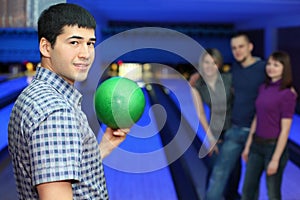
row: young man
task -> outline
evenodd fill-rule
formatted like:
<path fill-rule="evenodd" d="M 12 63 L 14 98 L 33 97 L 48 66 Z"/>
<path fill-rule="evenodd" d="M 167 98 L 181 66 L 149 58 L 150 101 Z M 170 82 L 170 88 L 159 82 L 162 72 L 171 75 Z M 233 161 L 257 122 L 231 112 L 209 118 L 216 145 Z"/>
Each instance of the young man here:
<path fill-rule="evenodd" d="M 259 86 L 265 81 L 265 68 L 266 62 L 256 57 L 252 56 L 253 44 L 245 33 L 238 33 L 232 37 L 231 42 L 232 52 L 236 62 L 233 63 L 231 72 L 232 74 L 232 79 L 234 98 L 232 113 L 232 127 L 226 131 L 223 144 L 220 150 L 220 152 L 211 174 L 208 189 L 206 195 L 206 200 L 218 200 L 222 199 L 224 190 L 230 175 L 235 167 L 238 160 L 239 160 L 249 133 L 251 123 L 255 113 L 255 100 L 257 96 Z"/>
<path fill-rule="evenodd" d="M 74 86 L 74 81 L 82 81 L 86 79 L 89 70 L 94 60 L 94 47 L 96 39 L 95 34 L 96 23 L 92 15 L 84 9 L 76 5 L 70 4 L 57 4 L 43 11 L 38 21 L 38 28 L 39 46 L 41 57 L 41 67 L 37 68 L 36 74 L 30 85 L 25 89 L 16 101 L 10 117 L 9 128 L 9 150 L 13 163 L 19 199 L 107 199 L 108 197 L 102 163 L 102 159 L 124 140 L 129 130 L 114 130 L 107 128 L 99 145 L 95 136 L 89 126 L 85 115 L 81 109 L 82 96 Z"/>

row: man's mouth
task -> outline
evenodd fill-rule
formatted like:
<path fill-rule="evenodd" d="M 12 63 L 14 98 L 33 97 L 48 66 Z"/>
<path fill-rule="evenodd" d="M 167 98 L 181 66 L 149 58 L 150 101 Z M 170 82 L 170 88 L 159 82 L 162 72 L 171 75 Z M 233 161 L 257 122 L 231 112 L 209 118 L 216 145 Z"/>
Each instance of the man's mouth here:
<path fill-rule="evenodd" d="M 74 64 L 75 67 L 80 70 L 87 70 L 89 66 L 89 64 L 83 63 L 78 63 Z"/>

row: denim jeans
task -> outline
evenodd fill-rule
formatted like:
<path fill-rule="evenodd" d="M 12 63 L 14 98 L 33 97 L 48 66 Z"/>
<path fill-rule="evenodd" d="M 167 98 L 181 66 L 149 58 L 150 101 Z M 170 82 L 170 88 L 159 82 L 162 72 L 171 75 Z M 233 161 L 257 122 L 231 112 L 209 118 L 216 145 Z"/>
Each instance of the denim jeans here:
<path fill-rule="evenodd" d="M 214 152 L 211 156 L 207 156 L 203 159 L 206 161 L 204 162 L 206 166 L 207 170 L 207 176 L 206 185 L 207 183 L 206 187 L 208 187 L 209 179 L 211 173 L 214 165 L 215 165 L 215 164 L 218 156 L 219 155 Z M 220 149 L 222 145 L 222 143 L 219 143 L 215 144 L 219 147 L 217 148 Z"/>
<path fill-rule="evenodd" d="M 206 195 L 206 200 L 222 200 L 224 191 L 230 175 L 232 171 L 235 167 L 237 162 L 240 157 L 242 152 L 249 133 L 249 129 L 243 127 L 231 126 L 233 127 L 227 130 L 224 137 L 224 141 L 222 145 L 218 156 L 215 164 L 212 171 L 209 181 L 208 189 Z"/>
<path fill-rule="evenodd" d="M 266 170 L 269 163 L 272 158 L 273 153 L 276 147 L 276 143 L 274 144 L 264 144 L 253 142 L 250 149 L 249 158 L 247 164 L 245 177 L 244 181 L 242 199 L 245 200 L 253 200 L 254 198 L 253 194 L 255 194 L 255 190 L 259 185 L 261 176 L 264 170 Z M 287 149 L 285 149 L 280 159 L 279 164 L 278 170 L 276 174 L 269 176 L 266 175 L 267 188 L 268 192 L 268 196 L 270 200 L 281 200 L 281 187 L 283 172 L 288 160 L 288 154 Z"/>
<path fill-rule="evenodd" d="M 239 190 L 238 192 L 239 186 L 239 182 L 241 174 L 241 167 L 242 169 L 241 161 L 239 160 L 236 165 L 233 171 L 229 176 L 233 178 L 229 180 L 224 190 L 224 193 L 225 199 L 229 200 L 233 200 L 234 199 L 239 195 Z M 204 159 L 205 162 L 204 162 L 207 168 L 207 172 L 206 189 L 207 190 L 208 185 L 210 176 L 214 165 L 216 161 L 219 154 L 216 154 L 215 152 L 210 156 L 206 156 Z M 218 149 L 221 149 L 222 143 L 218 143 L 215 145 L 218 145 Z"/>

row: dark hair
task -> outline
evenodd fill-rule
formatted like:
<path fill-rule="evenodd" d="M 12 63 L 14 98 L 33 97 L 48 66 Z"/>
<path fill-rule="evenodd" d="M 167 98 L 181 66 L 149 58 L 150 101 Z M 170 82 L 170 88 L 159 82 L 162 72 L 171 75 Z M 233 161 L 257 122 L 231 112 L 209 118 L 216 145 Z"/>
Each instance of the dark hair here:
<path fill-rule="evenodd" d="M 247 42 L 252 43 L 252 42 L 248 34 L 245 32 L 239 31 L 241 32 L 235 32 L 231 37 L 231 39 L 239 37 L 244 37 L 245 38 Z"/>
<path fill-rule="evenodd" d="M 96 22 L 93 16 L 85 9 L 77 5 L 73 4 L 64 3 L 60 3 L 52 6 L 42 12 L 38 20 L 38 37 L 40 42 L 42 37 L 46 38 L 50 42 L 52 47 L 53 47 L 56 41 L 57 36 L 61 34 L 65 26 L 73 26 L 77 25 L 79 27 L 87 28 L 96 29 Z"/>
<path fill-rule="evenodd" d="M 275 51 L 277 52 L 273 52 L 269 57 L 269 59 L 271 58 L 279 62 L 283 65 L 283 69 L 282 78 L 280 89 L 290 88 L 292 85 L 292 71 L 291 66 L 290 57 L 286 52 L 280 51 Z M 270 84 L 271 80 L 271 78 L 267 76 L 266 83 L 267 87 Z"/>

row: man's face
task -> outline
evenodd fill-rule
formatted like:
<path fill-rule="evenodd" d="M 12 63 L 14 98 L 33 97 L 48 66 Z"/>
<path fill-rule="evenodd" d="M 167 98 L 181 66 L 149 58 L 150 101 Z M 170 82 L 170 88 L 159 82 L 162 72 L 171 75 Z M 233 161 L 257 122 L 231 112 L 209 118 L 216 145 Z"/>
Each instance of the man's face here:
<path fill-rule="evenodd" d="M 95 31 L 92 29 L 82 28 L 78 28 L 78 26 L 64 26 L 62 34 L 58 35 L 55 43 L 53 47 L 50 51 L 50 69 L 59 75 L 71 84 L 74 84 L 75 81 L 83 81 L 87 78 L 88 72 L 94 60 L 95 55 L 95 51 L 94 47 L 96 38 L 95 37 Z"/>
<path fill-rule="evenodd" d="M 244 36 L 240 36 L 231 39 L 231 47 L 233 55 L 237 62 L 243 63 L 244 62 L 248 59 L 247 58 L 251 56 L 251 54 L 253 47 L 252 43 L 250 43 Z"/>

